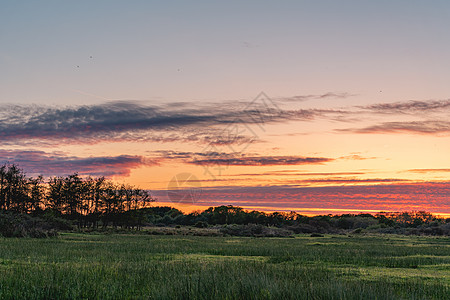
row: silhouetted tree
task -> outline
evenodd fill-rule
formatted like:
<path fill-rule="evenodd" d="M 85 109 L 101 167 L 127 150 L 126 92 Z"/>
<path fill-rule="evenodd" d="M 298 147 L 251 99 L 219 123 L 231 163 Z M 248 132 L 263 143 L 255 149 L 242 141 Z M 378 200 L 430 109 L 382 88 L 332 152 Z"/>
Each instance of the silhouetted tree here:
<path fill-rule="evenodd" d="M 29 188 L 29 200 L 27 210 L 34 213 L 42 211 L 44 207 L 45 189 L 43 176 L 41 175 L 35 178 L 29 178 L 28 182 Z"/>

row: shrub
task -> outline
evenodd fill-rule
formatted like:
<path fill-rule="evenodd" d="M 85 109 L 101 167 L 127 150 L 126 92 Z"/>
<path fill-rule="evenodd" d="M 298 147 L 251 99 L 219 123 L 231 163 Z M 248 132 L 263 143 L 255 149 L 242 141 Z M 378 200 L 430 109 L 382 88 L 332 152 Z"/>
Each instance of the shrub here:
<path fill-rule="evenodd" d="M 52 228 L 59 230 L 73 230 L 73 226 L 71 222 L 68 220 L 61 218 L 63 217 L 59 217 L 49 214 L 44 214 L 42 217 L 45 222 Z"/>
<path fill-rule="evenodd" d="M 204 228 L 208 227 L 208 223 L 203 221 L 198 221 L 194 226 L 198 228 Z"/>
<path fill-rule="evenodd" d="M 304 224 L 303 223 L 296 225 L 287 227 L 287 229 L 292 231 L 297 234 L 302 233 L 313 233 L 318 231 L 319 230 L 315 227 L 309 224 Z"/>
<path fill-rule="evenodd" d="M 314 233 L 309 236 L 313 237 L 324 237 L 324 235 L 318 233 Z"/>
<path fill-rule="evenodd" d="M 290 230 L 280 228 L 270 227 L 258 224 L 250 224 L 248 225 L 231 225 L 225 226 L 220 229 L 220 233 L 221 232 L 226 235 L 237 236 L 260 237 L 292 237 L 293 232 Z"/>
<path fill-rule="evenodd" d="M 32 217 L 28 215 L 9 212 L 2 212 L 0 215 L 0 235 L 4 237 L 24 237 L 43 238 L 57 236 L 58 234 L 55 227 L 51 224 L 41 219 L 36 217 Z"/>

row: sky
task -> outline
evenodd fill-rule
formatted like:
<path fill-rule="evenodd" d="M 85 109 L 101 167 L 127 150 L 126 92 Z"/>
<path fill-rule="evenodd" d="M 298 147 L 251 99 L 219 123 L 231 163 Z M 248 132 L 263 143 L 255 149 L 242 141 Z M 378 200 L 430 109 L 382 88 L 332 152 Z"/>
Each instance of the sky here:
<path fill-rule="evenodd" d="M 449 1 L 152 1 L 1 1 L 0 15 L 0 163 L 15 163 L 31 176 L 63 176 L 76 172 L 84 176 L 103 176 L 151 190 L 157 201 L 155 205 L 169 205 L 188 211 L 220 205 L 234 205 L 266 211 L 295 211 L 306 214 L 316 214 L 424 210 L 450 217 L 450 120 L 450 26 Z"/>

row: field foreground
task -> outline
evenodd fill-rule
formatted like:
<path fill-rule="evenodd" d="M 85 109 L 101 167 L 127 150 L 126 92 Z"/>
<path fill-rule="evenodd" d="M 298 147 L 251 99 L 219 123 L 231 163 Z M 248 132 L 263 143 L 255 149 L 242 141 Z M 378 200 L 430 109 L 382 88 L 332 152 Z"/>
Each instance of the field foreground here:
<path fill-rule="evenodd" d="M 447 299 L 450 292 L 450 238 L 390 236 L 350 236 L 340 235 L 320 237 L 301 235 L 294 238 L 256 238 L 177 236 L 82 234 L 67 233 L 58 238 L 44 239 L 10 239 L 0 238 L 0 299 Z"/>

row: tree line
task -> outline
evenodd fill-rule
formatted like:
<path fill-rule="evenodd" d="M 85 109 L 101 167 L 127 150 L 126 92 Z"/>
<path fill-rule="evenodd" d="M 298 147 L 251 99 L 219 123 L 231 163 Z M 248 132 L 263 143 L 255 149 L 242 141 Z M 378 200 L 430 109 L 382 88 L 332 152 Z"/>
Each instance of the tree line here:
<path fill-rule="evenodd" d="M 297 226 L 301 224 L 307 224 L 325 229 L 330 228 L 348 229 L 365 228 L 370 226 L 414 228 L 422 225 L 431 224 L 434 222 L 450 223 L 450 219 L 442 219 L 428 212 L 422 211 L 400 212 L 381 212 L 374 214 L 363 213 L 359 214 L 324 215 L 312 216 L 306 216 L 293 211 L 289 212 L 275 212 L 269 213 L 258 211 L 249 211 L 242 208 L 230 205 L 211 207 L 203 211 L 198 211 L 186 214 L 177 209 L 169 207 L 153 207 L 146 209 L 148 215 L 153 217 L 147 219 L 152 223 L 158 225 L 193 225 L 197 224 L 198 227 L 210 225 L 225 225 L 236 224 L 240 225 L 255 224 L 278 227 Z"/>
<path fill-rule="evenodd" d="M 95 178 L 89 177 L 83 178 L 76 173 L 63 177 L 59 176 L 50 178 L 46 181 L 42 176 L 32 177 L 27 177 L 21 169 L 13 164 L 5 164 L 0 167 L 0 211 L 34 215 L 51 214 L 76 221 L 79 227 L 98 227 L 99 223 L 104 227 L 110 224 L 114 226 L 136 226 L 139 217 L 138 210 L 149 206 L 154 200 L 148 191 L 126 184 L 119 184 L 102 177 Z"/>

